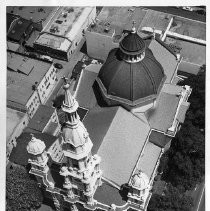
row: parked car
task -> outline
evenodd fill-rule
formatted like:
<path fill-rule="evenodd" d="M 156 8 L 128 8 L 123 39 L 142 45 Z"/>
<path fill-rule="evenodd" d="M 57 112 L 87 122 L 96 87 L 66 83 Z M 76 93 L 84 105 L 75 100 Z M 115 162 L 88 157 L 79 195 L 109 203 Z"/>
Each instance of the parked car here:
<path fill-rule="evenodd" d="M 63 65 L 58 63 L 56 63 L 55 62 L 54 67 L 58 69 L 62 69 L 63 67 Z"/>
<path fill-rule="evenodd" d="M 194 10 L 190 7 L 188 6 L 184 7 L 182 7 L 183 10 L 192 11 Z"/>
<path fill-rule="evenodd" d="M 51 62 L 54 60 L 49 56 L 43 55 L 39 58 L 45 59 L 43 60 L 47 60 Z"/>

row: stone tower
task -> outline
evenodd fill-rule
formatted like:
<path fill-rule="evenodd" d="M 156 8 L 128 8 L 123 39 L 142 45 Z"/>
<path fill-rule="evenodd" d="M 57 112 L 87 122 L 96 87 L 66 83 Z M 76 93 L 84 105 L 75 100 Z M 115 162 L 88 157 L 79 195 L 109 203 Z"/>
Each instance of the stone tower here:
<path fill-rule="evenodd" d="M 85 203 L 92 204 L 94 203 L 93 196 L 97 188 L 101 183 L 101 179 L 102 173 L 100 169 L 100 157 L 97 155 L 92 156 L 91 150 L 93 145 L 88 133 L 85 127 L 81 121 L 79 116 L 77 112 L 78 107 L 79 107 L 78 103 L 75 99 L 71 94 L 69 88 L 70 86 L 65 77 L 64 80 L 64 84 L 63 88 L 65 92 L 65 99 L 62 106 L 62 109 L 65 114 L 65 121 L 64 125 L 62 129 L 63 143 L 62 147 L 65 159 L 65 165 L 61 169 L 60 173 L 64 178 L 64 182 L 63 187 L 67 190 L 69 198 L 76 200 L 84 201 Z"/>

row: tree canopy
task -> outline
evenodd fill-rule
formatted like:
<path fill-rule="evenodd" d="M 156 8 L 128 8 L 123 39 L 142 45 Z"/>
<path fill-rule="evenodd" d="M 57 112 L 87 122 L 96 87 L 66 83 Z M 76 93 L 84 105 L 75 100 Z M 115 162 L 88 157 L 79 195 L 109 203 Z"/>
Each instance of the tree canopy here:
<path fill-rule="evenodd" d="M 189 196 L 187 196 L 179 191 L 178 189 L 174 187 L 169 183 L 166 188 L 165 193 L 161 195 L 157 194 L 153 194 L 148 206 L 148 211 L 166 211 L 164 210 L 171 211 L 175 211 L 173 210 L 180 211 L 190 211 L 192 206 L 193 206 L 193 201 L 191 197 Z"/>
<path fill-rule="evenodd" d="M 189 109 L 187 113 L 185 121 L 180 130 L 176 135 L 172 142 L 171 146 L 169 150 L 166 154 L 167 158 L 163 158 L 163 168 L 164 166 L 163 177 L 164 179 L 169 182 L 176 187 L 182 187 L 183 190 L 189 190 L 195 187 L 195 185 L 201 181 L 205 173 L 205 109 L 205 66 L 203 66 L 200 73 L 197 76 L 193 75 L 179 85 L 186 84 L 192 86 L 192 92 L 189 100 L 191 104 Z M 167 162 L 164 161 L 167 160 Z"/>
<path fill-rule="evenodd" d="M 152 196 L 150 202 L 148 206 L 148 211 L 165 211 L 163 210 L 172 211 L 188 211 L 192 206 L 192 198 L 185 195 L 186 190 L 191 190 L 200 182 L 201 182 L 205 173 L 205 68 L 205 64 L 201 69 L 198 75 L 192 75 L 178 85 L 188 85 L 192 88 L 192 92 L 189 101 L 191 104 L 189 109 L 187 112 L 185 121 L 180 130 L 172 141 L 170 149 L 162 156 L 158 170 L 158 171 L 163 173 L 161 179 L 168 183 L 168 186 L 166 190 L 164 195 L 162 195 L 155 193 Z"/>
<path fill-rule="evenodd" d="M 24 168 L 17 167 L 13 167 L 13 168 L 8 170 L 6 177 L 6 210 L 9 211 L 26 211 L 40 207 L 43 199 L 42 193 L 37 184 L 37 182 L 30 178 L 29 174 L 27 172 Z"/>

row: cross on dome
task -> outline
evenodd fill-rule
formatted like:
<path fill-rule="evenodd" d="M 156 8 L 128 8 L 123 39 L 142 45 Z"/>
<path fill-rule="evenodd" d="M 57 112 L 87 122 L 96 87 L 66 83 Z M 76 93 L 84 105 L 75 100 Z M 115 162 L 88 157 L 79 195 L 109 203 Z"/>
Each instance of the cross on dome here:
<path fill-rule="evenodd" d="M 136 33 L 136 26 L 135 28 L 136 21 L 134 19 L 132 22 L 132 26 L 131 33 Z"/>

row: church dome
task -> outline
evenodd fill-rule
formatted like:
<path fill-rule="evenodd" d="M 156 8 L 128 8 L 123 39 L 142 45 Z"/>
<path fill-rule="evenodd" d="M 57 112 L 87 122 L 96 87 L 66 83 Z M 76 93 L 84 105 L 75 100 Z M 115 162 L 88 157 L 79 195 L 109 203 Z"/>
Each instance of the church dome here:
<path fill-rule="evenodd" d="M 35 155 L 37 155 L 43 153 L 43 151 L 44 151 L 46 147 L 44 142 L 39 139 L 35 138 L 32 134 L 32 138 L 31 140 L 28 144 L 27 149 L 28 153 Z"/>
<path fill-rule="evenodd" d="M 149 48 L 145 48 L 144 55 L 141 56 L 144 58 L 137 62 L 128 62 L 123 59 L 120 55 L 122 54 L 121 50 L 116 48 L 116 49 L 111 50 L 106 61 L 102 67 L 99 73 L 97 80 L 98 83 L 103 95 L 108 99 L 114 100 L 122 104 L 126 104 L 130 106 L 135 106 L 143 102 L 156 99 L 157 95 L 159 91 L 162 86 L 165 79 L 164 71 L 161 65 L 155 58 L 152 52 Z M 123 53 L 123 56 L 127 55 Z"/>
<path fill-rule="evenodd" d="M 141 53 L 145 50 L 146 46 L 144 41 L 140 36 L 139 37 L 137 33 L 132 33 L 132 32 L 130 33 L 126 36 L 124 38 L 120 43 L 119 45 L 121 50 L 126 53 L 131 54 L 136 54 Z"/>
<path fill-rule="evenodd" d="M 135 188 L 142 190 L 147 188 L 149 183 L 149 180 L 146 174 L 141 171 L 140 171 L 132 177 L 131 181 L 131 185 Z"/>

